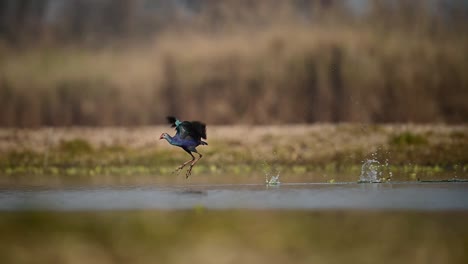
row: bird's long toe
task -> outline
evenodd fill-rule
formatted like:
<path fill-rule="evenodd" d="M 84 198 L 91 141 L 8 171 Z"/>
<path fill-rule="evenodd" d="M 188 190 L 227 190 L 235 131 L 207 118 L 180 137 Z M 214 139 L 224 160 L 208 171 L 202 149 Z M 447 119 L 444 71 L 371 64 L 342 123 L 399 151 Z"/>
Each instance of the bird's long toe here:
<path fill-rule="evenodd" d="M 180 172 L 183 168 L 183 166 L 179 166 L 174 172 L 173 170 L 173 174 L 179 175 Z"/>
<path fill-rule="evenodd" d="M 191 175 L 192 167 L 191 165 L 187 171 L 186 175 L 186 179 Z"/>

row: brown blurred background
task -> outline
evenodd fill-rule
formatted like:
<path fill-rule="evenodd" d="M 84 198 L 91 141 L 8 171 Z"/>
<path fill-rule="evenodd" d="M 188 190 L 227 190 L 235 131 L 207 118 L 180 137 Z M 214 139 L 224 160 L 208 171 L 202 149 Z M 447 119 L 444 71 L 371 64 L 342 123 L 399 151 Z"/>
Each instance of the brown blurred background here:
<path fill-rule="evenodd" d="M 172 114 L 184 119 L 199 119 L 211 124 L 274 124 L 332 122 L 368 122 L 467 123 L 468 116 L 468 0 L 305 0 L 283 1 L 223 0 L 0 0 L 0 126 L 17 127 L 88 125 L 149 125 L 163 123 L 165 115 Z"/>

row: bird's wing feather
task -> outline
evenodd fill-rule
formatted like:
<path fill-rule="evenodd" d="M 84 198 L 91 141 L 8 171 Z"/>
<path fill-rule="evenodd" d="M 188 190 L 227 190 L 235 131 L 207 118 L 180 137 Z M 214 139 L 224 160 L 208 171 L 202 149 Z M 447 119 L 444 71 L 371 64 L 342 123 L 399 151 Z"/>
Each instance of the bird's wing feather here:
<path fill-rule="evenodd" d="M 205 139 L 207 139 L 206 132 L 206 125 L 204 123 L 197 121 L 193 121 L 191 122 L 193 129 L 193 130 L 197 137 Z"/>
<path fill-rule="evenodd" d="M 191 123 L 187 121 L 183 121 L 176 127 L 177 133 L 181 139 L 196 139 L 196 135 L 194 135 L 193 130 Z"/>
<path fill-rule="evenodd" d="M 184 139 L 192 139 L 198 141 L 202 139 L 200 138 L 207 139 L 206 132 L 206 125 L 203 123 L 199 121 L 191 121 L 193 122 L 185 121 L 181 122 L 176 118 L 172 116 L 167 116 L 167 120 L 170 125 L 176 129 L 177 133 L 176 134 L 179 138 Z"/>
<path fill-rule="evenodd" d="M 175 117 L 171 116 L 167 116 L 166 118 L 168 122 L 171 126 L 172 127 L 176 127 L 176 123 L 177 119 Z"/>
<path fill-rule="evenodd" d="M 176 127 L 176 131 L 177 130 L 180 137 L 186 139 L 193 139 L 198 141 L 202 138 L 206 139 L 206 127 L 203 123 L 196 121 L 188 122 L 190 121 L 182 121 L 181 124 Z"/>

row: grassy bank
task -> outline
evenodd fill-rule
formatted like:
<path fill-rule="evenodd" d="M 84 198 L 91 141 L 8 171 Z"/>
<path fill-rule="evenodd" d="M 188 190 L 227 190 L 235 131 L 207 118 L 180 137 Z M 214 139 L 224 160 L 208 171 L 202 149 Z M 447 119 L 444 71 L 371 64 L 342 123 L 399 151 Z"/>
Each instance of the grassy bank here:
<path fill-rule="evenodd" d="M 287 262 L 304 263 L 465 263 L 468 257 L 465 249 L 468 244 L 467 214 L 463 212 L 440 212 L 436 213 L 402 212 L 321 211 L 317 212 L 293 211 L 207 211 L 200 208 L 192 211 L 171 211 L 76 212 L 70 213 L 46 212 L 0 213 L 0 257 L 3 263 L 48 263 L 52 262 L 69 263 L 151 263 L 159 262 L 170 263 L 283 263 Z"/>
<path fill-rule="evenodd" d="M 208 146 L 198 148 L 205 156 L 194 169 L 194 178 L 213 177 L 219 181 L 262 181 L 266 174 L 282 173 L 284 179 L 322 182 L 335 181 L 358 181 L 364 162 L 372 160 L 382 178 L 390 180 L 419 180 L 466 179 L 468 174 L 468 140 L 466 127 L 437 125 L 426 126 L 410 125 L 343 125 L 285 126 L 210 126 L 208 130 Z M 3 184 L 19 181 L 29 183 L 49 178 L 54 182 L 78 181 L 107 182 L 113 180 L 127 182 L 168 181 L 184 177 L 171 175 L 172 171 L 189 157 L 185 152 L 157 139 L 161 133 L 171 131 L 170 127 L 144 127 L 140 128 L 49 128 L 34 130 L 20 130 L 8 129 L 0 131 L 0 173 Z"/>

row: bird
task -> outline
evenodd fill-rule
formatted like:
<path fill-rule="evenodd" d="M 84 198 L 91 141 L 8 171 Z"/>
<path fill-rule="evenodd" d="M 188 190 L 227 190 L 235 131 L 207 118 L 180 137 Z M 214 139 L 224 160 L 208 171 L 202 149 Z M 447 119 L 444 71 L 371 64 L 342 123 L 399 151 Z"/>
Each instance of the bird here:
<path fill-rule="evenodd" d="M 171 136 L 167 133 L 162 133 L 159 140 L 165 139 L 172 145 L 180 147 L 190 155 L 192 159 L 185 162 L 174 171 L 178 174 L 184 167 L 190 163 L 189 168 L 186 173 L 186 178 L 190 177 L 193 166 L 204 156 L 197 151 L 196 147 L 200 145 L 207 145 L 209 144 L 201 139 L 207 139 L 206 132 L 206 124 L 199 121 L 179 121 L 176 117 L 170 116 L 165 117 L 171 126 L 175 128 L 176 132 L 175 136 Z M 196 153 L 200 156 L 197 159 L 192 153 Z"/>

